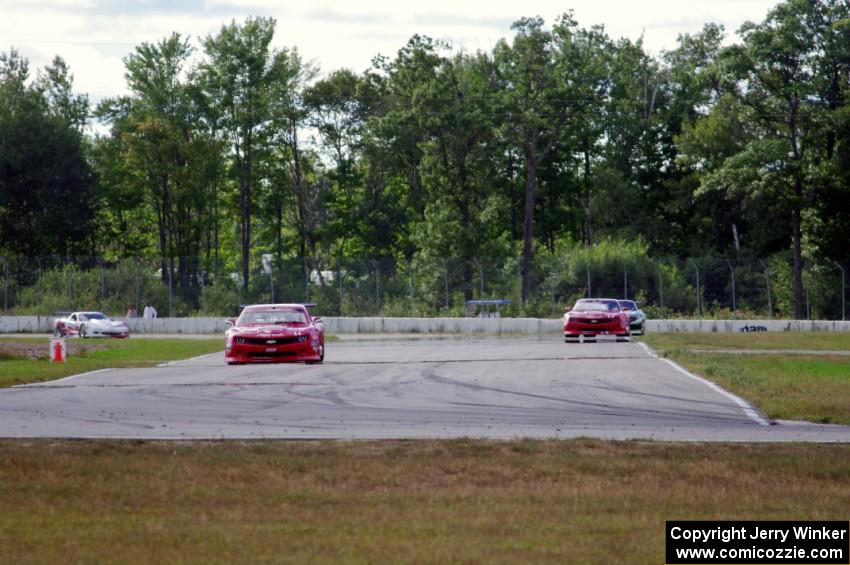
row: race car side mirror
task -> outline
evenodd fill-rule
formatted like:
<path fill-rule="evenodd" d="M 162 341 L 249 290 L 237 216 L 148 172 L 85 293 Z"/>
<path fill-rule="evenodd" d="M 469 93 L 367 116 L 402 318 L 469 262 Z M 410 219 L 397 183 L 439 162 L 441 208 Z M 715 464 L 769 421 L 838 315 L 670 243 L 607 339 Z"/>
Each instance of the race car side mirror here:
<path fill-rule="evenodd" d="M 234 318 L 228 318 L 225 320 L 225 324 L 229 327 L 231 327 L 235 325 L 236 321 L 236 319 Z"/>
<path fill-rule="evenodd" d="M 319 323 L 322 322 L 322 318 L 321 317 L 317 317 L 312 319 L 313 324 Z"/>

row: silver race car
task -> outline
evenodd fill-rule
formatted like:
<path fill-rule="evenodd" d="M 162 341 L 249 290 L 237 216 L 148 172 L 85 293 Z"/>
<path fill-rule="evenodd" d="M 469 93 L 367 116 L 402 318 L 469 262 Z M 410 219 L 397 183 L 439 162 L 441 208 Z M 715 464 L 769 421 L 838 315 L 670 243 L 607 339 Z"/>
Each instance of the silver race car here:
<path fill-rule="evenodd" d="M 646 318 L 644 313 L 638 306 L 635 301 L 629 300 L 618 300 L 621 308 L 627 312 L 629 319 L 630 333 L 633 335 L 644 335 Z"/>

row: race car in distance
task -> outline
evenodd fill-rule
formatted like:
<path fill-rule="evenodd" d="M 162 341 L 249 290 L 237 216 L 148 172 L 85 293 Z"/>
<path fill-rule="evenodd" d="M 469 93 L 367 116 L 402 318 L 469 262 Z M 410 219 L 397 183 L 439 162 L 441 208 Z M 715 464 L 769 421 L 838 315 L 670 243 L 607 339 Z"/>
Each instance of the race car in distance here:
<path fill-rule="evenodd" d="M 238 318 L 227 320 L 230 326 L 225 335 L 225 360 L 228 364 L 286 362 L 322 363 L 324 356 L 324 328 L 320 317 L 312 318 L 304 304 L 264 304 L 246 306 Z"/>
<path fill-rule="evenodd" d="M 630 333 L 633 335 L 644 335 L 645 331 L 645 323 L 646 319 L 645 315 L 635 302 L 631 300 L 619 300 L 620 307 L 628 313 L 630 326 Z"/>
<path fill-rule="evenodd" d="M 564 316 L 564 337 L 566 342 L 577 342 L 581 336 L 588 340 L 595 340 L 598 335 L 615 335 L 618 341 L 623 341 L 630 336 L 628 314 L 621 308 L 619 302 L 615 299 L 580 299 L 575 304 Z"/>
<path fill-rule="evenodd" d="M 101 337 L 129 338 L 129 328 L 126 322 L 113 320 L 101 312 L 91 311 L 69 313 L 66 317 L 58 318 L 54 321 L 54 335 L 58 337 L 72 337 L 77 336 L 82 338 Z"/>

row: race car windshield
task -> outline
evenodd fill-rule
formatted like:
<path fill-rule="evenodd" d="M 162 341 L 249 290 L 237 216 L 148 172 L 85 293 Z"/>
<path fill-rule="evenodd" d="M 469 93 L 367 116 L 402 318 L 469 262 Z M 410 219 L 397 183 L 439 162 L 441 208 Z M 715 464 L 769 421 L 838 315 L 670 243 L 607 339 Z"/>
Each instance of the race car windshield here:
<path fill-rule="evenodd" d="M 580 311 L 616 312 L 620 311 L 619 305 L 613 301 L 578 301 L 572 309 Z"/>
<path fill-rule="evenodd" d="M 108 318 L 104 314 L 97 312 L 88 312 L 86 313 L 81 313 L 78 318 L 82 321 L 95 320 L 104 320 Z"/>
<path fill-rule="evenodd" d="M 620 301 L 620 304 L 625 308 L 631 309 L 632 310 L 636 310 L 638 309 L 636 303 L 632 301 Z"/>
<path fill-rule="evenodd" d="M 259 311 L 245 312 L 242 317 L 240 323 L 245 324 L 306 324 L 306 317 L 303 311 L 295 310 L 270 310 L 268 311 Z"/>

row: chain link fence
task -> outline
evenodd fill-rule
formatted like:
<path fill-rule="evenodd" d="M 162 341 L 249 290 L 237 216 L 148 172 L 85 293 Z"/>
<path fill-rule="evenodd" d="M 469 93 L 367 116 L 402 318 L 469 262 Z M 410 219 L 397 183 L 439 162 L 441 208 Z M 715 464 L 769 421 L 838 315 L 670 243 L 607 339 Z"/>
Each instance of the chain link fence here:
<path fill-rule="evenodd" d="M 638 257 L 604 261 L 589 255 L 538 255 L 531 274 L 533 293 L 526 301 L 521 301 L 522 258 L 456 258 L 418 257 L 408 260 L 375 259 L 355 260 L 329 258 L 279 258 L 262 253 L 254 260 L 247 285 L 236 269 L 213 268 L 211 260 L 198 258 L 137 258 L 109 261 L 101 258 L 0 256 L 0 298 L 4 315 L 52 315 L 60 311 L 97 309 L 121 318 L 133 306 L 139 313 L 148 302 L 156 307 L 160 316 L 179 317 L 195 315 L 226 316 L 237 314 L 242 304 L 268 302 L 315 302 L 322 315 L 419 317 L 480 315 L 468 300 L 511 300 L 499 309 L 502 316 L 556 317 L 579 297 L 627 298 L 637 300 L 650 318 L 792 318 L 794 313 L 793 274 L 789 257 L 779 255 L 768 258 L 701 258 L 673 259 Z M 845 320 L 848 313 L 846 303 L 846 276 L 849 260 L 807 260 L 803 272 L 805 318 L 812 319 Z"/>

